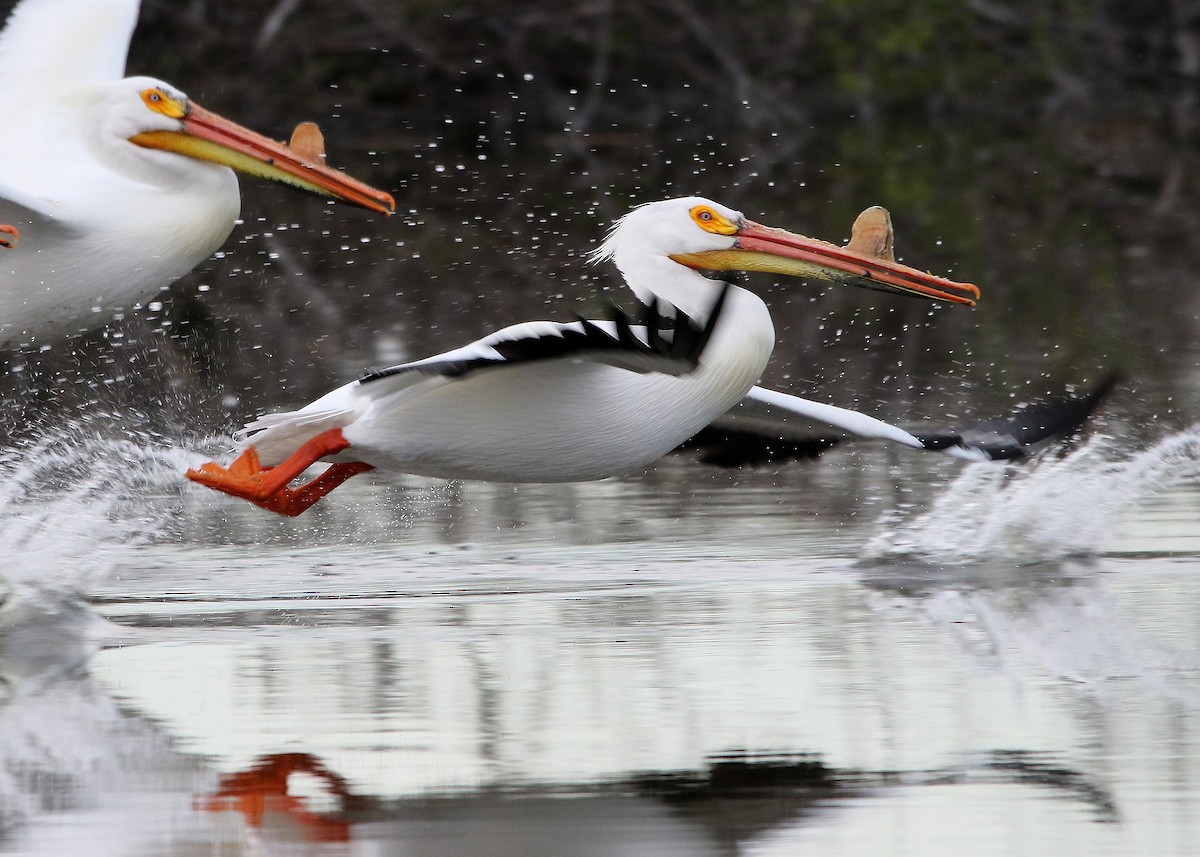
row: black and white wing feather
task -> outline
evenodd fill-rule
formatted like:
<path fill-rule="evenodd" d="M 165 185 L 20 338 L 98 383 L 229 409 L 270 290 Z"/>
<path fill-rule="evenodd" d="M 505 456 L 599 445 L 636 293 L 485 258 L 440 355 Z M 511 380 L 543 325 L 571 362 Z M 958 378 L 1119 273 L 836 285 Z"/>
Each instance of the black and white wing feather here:
<path fill-rule="evenodd" d="M 1009 460 L 1027 457 L 1047 445 L 1078 430 L 1115 387 L 1119 377 L 1111 374 L 1082 396 L 1065 395 L 1056 399 L 1022 408 L 1007 416 L 984 420 L 965 429 L 920 429 L 909 431 L 860 413 L 757 387 L 751 389 L 744 400 L 684 444 L 676 451 L 698 453 L 704 463 L 728 467 L 765 465 L 815 458 L 850 435 L 897 442 L 918 449 L 940 452 L 965 460 Z M 833 431 L 814 428 L 814 422 L 838 429 Z"/>
<path fill-rule="evenodd" d="M 383 401 L 394 403 L 409 395 L 417 395 L 430 384 L 452 384 L 477 373 L 554 360 L 571 360 L 608 365 L 633 372 L 685 375 L 697 367 L 723 312 L 729 287 L 725 287 L 717 298 L 706 322 L 701 325 L 676 308 L 666 325 L 656 305 L 643 310 L 641 324 L 634 324 L 627 315 L 616 309 L 611 321 L 578 320 L 570 323 L 534 322 L 511 326 L 461 348 L 431 357 L 375 371 L 332 391 L 297 411 L 261 415 L 236 434 L 241 440 L 252 440 L 267 459 L 284 458 L 298 443 L 328 429 L 347 426 Z"/>
<path fill-rule="evenodd" d="M 677 376 L 687 374 L 696 368 L 723 311 L 729 286 L 721 290 L 705 324 L 700 324 L 678 309 L 668 308 L 669 318 L 664 320 L 659 304 L 644 306 L 638 325 L 616 307 L 609 321 L 594 321 L 581 318 L 570 323 L 530 322 L 509 327 L 461 348 L 429 358 L 370 372 L 359 379 L 360 384 L 367 385 L 408 375 L 460 378 L 472 373 L 538 361 L 557 360 L 576 360 L 603 364 L 639 373 L 659 373 Z"/>

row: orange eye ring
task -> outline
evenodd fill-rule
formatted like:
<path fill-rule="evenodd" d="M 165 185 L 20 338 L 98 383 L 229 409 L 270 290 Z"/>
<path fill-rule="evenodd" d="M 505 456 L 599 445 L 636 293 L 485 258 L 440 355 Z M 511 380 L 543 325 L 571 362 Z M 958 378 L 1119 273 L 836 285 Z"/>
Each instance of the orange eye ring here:
<path fill-rule="evenodd" d="M 186 101 L 171 95 L 159 87 L 151 87 L 139 93 L 144 104 L 151 110 L 171 118 L 180 119 L 187 115 L 188 110 Z"/>
<path fill-rule="evenodd" d="M 710 233 L 724 235 L 734 235 L 738 229 L 737 224 L 706 205 L 699 205 L 692 208 L 689 213 L 693 221 L 701 228 Z"/>

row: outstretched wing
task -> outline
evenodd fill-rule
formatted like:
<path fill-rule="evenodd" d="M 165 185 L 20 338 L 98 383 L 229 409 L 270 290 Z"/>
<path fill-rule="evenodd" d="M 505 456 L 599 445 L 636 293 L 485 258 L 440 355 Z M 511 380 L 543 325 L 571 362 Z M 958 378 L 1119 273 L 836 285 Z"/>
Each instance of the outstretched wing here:
<path fill-rule="evenodd" d="M 982 421 L 965 429 L 928 430 L 924 428 L 911 432 L 860 413 L 755 386 L 743 401 L 680 447 L 678 451 L 696 451 L 705 463 L 728 467 L 767 464 L 813 458 L 840 442 L 847 435 L 897 442 L 918 449 L 941 452 L 957 458 L 976 461 L 1017 459 L 1028 456 L 1047 443 L 1078 430 L 1114 387 L 1119 378 L 1111 374 L 1082 396 L 1069 396 L 1023 408 L 1008 416 Z M 833 432 L 813 431 L 812 421 L 841 430 Z"/>
<path fill-rule="evenodd" d="M 477 371 L 491 370 L 537 361 L 565 359 L 598 363 L 639 373 L 685 374 L 695 369 L 723 311 L 728 290 L 727 284 L 719 294 L 706 323 L 701 325 L 676 308 L 665 326 L 658 304 L 644 307 L 640 324 L 634 324 L 624 312 L 616 308 L 610 321 L 594 321 L 581 318 L 571 323 L 533 322 L 509 327 L 461 348 L 440 355 L 371 372 L 358 380 L 363 385 L 417 375 L 458 378 Z"/>
<path fill-rule="evenodd" d="M 65 92 L 73 87 L 123 78 L 128 49 L 139 11 L 140 0 L 23 0 L 13 10 L 0 36 L 0 86 L 6 113 L 11 114 L 34 99 Z"/>

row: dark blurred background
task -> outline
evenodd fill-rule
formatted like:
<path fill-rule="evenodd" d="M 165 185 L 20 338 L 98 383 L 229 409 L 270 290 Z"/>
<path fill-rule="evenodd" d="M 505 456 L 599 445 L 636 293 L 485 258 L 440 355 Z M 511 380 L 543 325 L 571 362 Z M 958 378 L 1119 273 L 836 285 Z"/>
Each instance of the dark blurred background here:
<path fill-rule="evenodd" d="M 766 384 L 898 419 L 956 419 L 968 411 L 991 411 L 1122 370 L 1127 379 L 1114 407 L 1151 432 L 1190 423 L 1200 414 L 1196 340 L 1200 239 L 1187 224 L 1200 222 L 1196 105 L 1200 58 L 1200 2 L 1124 3 L 844 0 L 703 3 L 698 0 L 565 0 L 559 3 L 364 0 L 145 0 L 128 70 L 164 78 L 212 110 L 282 140 L 299 120 L 315 120 L 325 132 L 330 163 L 395 194 L 399 215 L 387 219 L 243 178 L 243 219 L 220 254 L 120 325 L 46 352 L 8 355 L 7 399 L 30 423 L 56 412 L 142 414 L 149 422 L 194 432 L 226 429 L 263 410 L 295 407 L 370 367 L 445 350 L 510 322 L 601 312 L 611 302 L 632 303 L 614 270 L 587 266 L 583 255 L 632 204 L 692 193 L 711 196 L 763 222 L 842 242 L 856 213 L 874 203 L 891 209 L 904 262 L 980 284 L 984 297 L 974 312 L 826 285 L 747 279 L 773 307 L 779 342 Z"/>

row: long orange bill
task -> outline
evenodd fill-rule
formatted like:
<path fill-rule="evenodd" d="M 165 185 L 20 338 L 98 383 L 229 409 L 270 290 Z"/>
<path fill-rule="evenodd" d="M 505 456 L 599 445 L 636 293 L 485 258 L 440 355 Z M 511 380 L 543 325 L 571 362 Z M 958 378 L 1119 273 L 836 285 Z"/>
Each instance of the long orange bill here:
<path fill-rule="evenodd" d="M 383 214 L 394 214 L 395 202 L 391 195 L 325 165 L 317 151 L 309 146 L 292 147 L 260 135 L 190 101 L 181 119 L 182 131 L 151 131 L 141 133 L 130 139 L 138 145 L 167 150 L 224 165 L 255 176 L 292 185 L 311 192 L 352 203 Z"/>
<path fill-rule="evenodd" d="M 736 231 L 736 244 L 732 249 L 673 255 L 673 259 L 690 267 L 711 270 L 759 271 L 830 280 L 866 288 L 974 306 L 981 293 L 977 286 L 940 277 L 896 262 L 884 256 L 872 256 L 785 230 L 766 226 L 747 220 Z"/>

